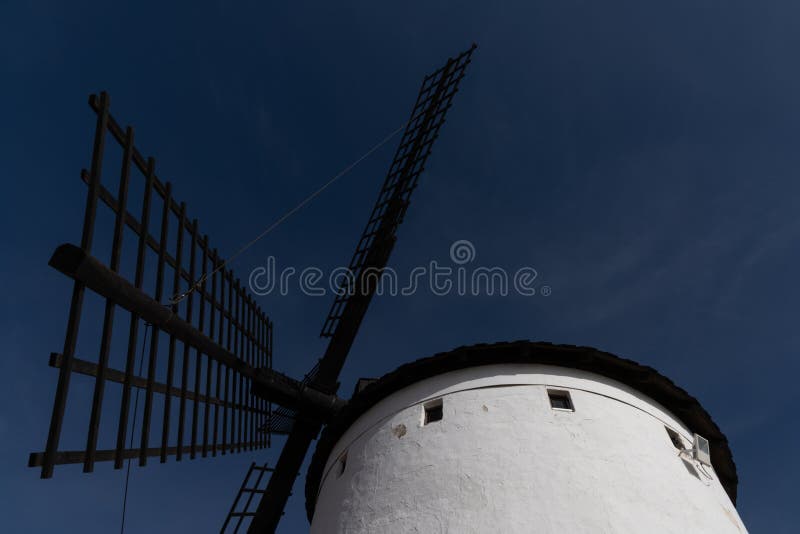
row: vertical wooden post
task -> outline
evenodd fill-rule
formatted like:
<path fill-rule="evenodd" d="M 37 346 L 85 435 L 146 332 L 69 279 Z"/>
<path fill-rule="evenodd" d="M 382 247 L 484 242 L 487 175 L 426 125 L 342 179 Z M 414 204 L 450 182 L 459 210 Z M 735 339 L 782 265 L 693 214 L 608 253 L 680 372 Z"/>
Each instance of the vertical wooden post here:
<path fill-rule="evenodd" d="M 110 299 L 106 299 L 105 303 L 99 360 L 97 368 L 91 413 L 87 438 L 86 454 L 84 462 L 83 472 L 93 472 L 105 386 L 105 381 L 108 364 L 112 333 L 115 305 Z M 126 131 L 118 196 L 110 264 L 111 271 L 118 272 L 119 268 L 126 216 L 131 162 L 134 138 L 133 131 L 129 126 Z"/>
<path fill-rule="evenodd" d="M 60 370 L 41 473 L 41 478 L 52 478 L 62 426 L 72 369 L 73 358 L 76 345 L 85 289 L 84 285 L 76 281 L 73 288 L 63 351 L 63 362 Z M 84 251 L 90 252 L 93 238 L 105 140 L 109 115 L 110 97 L 103 91 L 99 98 L 99 110 L 96 124 L 89 184 L 85 208 L 81 246 Z M 90 98 L 90 103 L 98 98 L 93 95 Z"/>
<path fill-rule="evenodd" d="M 140 467 L 146 465 L 149 442 L 150 421 L 152 412 L 153 386 L 155 379 L 158 345 L 159 331 L 158 327 L 152 326 L 151 333 L 146 391 L 144 407 L 139 460 Z M 170 206 L 172 201 L 171 190 L 171 184 L 166 182 L 163 197 L 163 203 L 156 282 L 155 300 L 160 302 L 163 297 L 164 275 L 165 262 L 167 250 L 168 229 L 170 212 Z"/>
<path fill-rule="evenodd" d="M 131 387 L 135 364 L 135 360 L 138 337 L 139 316 L 132 312 L 130 322 L 124 381 L 123 385 L 114 462 L 115 469 L 120 469 L 123 465 L 123 451 L 125 447 L 128 423 L 128 417 L 130 406 Z M 153 188 L 155 160 L 149 157 L 147 164 L 147 171 L 145 175 L 145 184 L 137 250 L 137 259 L 134 284 L 137 289 L 141 289 L 143 280 L 150 214 L 151 197 Z"/>

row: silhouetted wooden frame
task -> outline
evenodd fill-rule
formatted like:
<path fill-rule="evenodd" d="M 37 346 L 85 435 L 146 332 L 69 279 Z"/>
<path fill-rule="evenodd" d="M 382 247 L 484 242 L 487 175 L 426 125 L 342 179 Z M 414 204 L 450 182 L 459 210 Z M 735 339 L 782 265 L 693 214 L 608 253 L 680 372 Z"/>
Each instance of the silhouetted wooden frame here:
<path fill-rule="evenodd" d="M 31 454 L 29 466 L 42 466 L 41 478 L 51 478 L 56 464 L 83 463 L 84 472 L 92 472 L 95 461 L 114 461 L 114 468 L 121 468 L 125 459 L 138 457 L 140 465 L 145 465 L 148 457 L 157 455 L 163 463 L 172 454 L 180 461 L 185 452 L 191 457 L 269 447 L 269 425 L 271 405 L 251 394 L 249 383 L 243 376 L 186 343 L 177 358 L 178 343 L 173 336 L 169 341 L 167 381 L 163 384 L 156 381 L 155 371 L 159 355 L 159 330 L 154 325 L 150 337 L 145 376 L 135 376 L 136 355 L 139 351 L 140 317 L 131 312 L 124 371 L 108 367 L 116 302 L 106 297 L 99 351 L 95 361 L 77 358 L 75 352 L 86 286 L 77 279 L 74 283 L 63 350 L 50 356 L 50 365 L 60 370 L 45 452 Z M 97 116 L 90 169 L 81 171 L 81 178 L 88 187 L 80 249 L 91 255 L 98 206 L 105 206 L 113 212 L 115 220 L 109 269 L 115 273 L 120 271 L 121 250 L 126 228 L 132 230 L 137 240 L 136 264 L 133 285 L 142 290 L 147 248 L 157 252 L 155 301 L 165 300 L 165 273 L 167 266 L 174 271 L 170 294 L 182 293 L 199 278 L 223 263 L 216 250 L 209 247 L 208 235 L 200 235 L 197 220 L 188 218 L 186 205 L 173 199 L 171 184 L 157 179 L 154 158 L 145 158 L 135 146 L 133 127 L 122 128 L 109 113 L 110 99 L 106 93 L 90 96 L 89 105 Z M 186 297 L 184 305 L 172 304 L 172 312 L 192 324 L 194 310 L 199 308 L 198 330 L 221 344 L 234 342 L 234 354 L 251 366 L 272 368 L 272 323 L 232 272 L 223 267 Z M 58 451 L 71 376 L 74 372 L 94 377 L 94 388 L 85 449 L 81 451 Z M 108 382 L 121 384 L 122 390 L 115 448 L 107 450 L 97 450 L 105 387 Z M 115 195 L 100 182 L 107 136 L 123 150 L 118 190 Z M 131 394 L 135 387 L 144 391 L 139 448 L 126 448 L 130 418 Z M 159 448 L 151 447 L 151 423 L 154 393 L 165 398 Z M 139 217 L 130 212 L 128 190 L 134 175 L 145 180 Z M 151 214 L 154 194 L 164 202 L 155 236 L 151 231 Z M 178 430 L 174 445 L 171 422 L 173 396 L 178 400 Z M 192 402 L 191 429 L 186 440 L 187 401 Z M 173 223 L 176 242 L 173 253 L 166 238 Z M 219 439 L 219 407 L 224 410 L 221 445 Z M 233 396 L 228 398 L 228 379 L 233 372 Z M 220 396 L 220 381 L 225 376 L 224 398 Z M 193 378 L 187 374 L 193 359 L 195 372 Z M 188 261 L 182 255 L 188 241 Z M 203 367 L 206 373 L 205 382 L 201 384 Z M 231 427 L 226 429 L 229 411 Z"/>

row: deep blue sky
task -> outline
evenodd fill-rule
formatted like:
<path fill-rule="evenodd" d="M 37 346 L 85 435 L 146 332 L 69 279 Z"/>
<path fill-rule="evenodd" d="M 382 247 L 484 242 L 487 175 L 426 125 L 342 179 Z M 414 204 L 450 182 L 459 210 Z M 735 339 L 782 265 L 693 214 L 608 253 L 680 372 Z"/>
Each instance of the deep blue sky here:
<path fill-rule="evenodd" d="M 57 373 L 46 365 L 49 352 L 61 350 L 71 283 L 46 265 L 57 244 L 78 241 L 85 192 L 77 173 L 89 164 L 93 117 L 85 103 L 88 93 L 108 89 L 116 118 L 136 126 L 138 147 L 157 158 L 160 171 L 226 256 L 406 119 L 421 77 L 474 40 L 480 46 L 400 233 L 391 264 L 403 273 L 434 258 L 445 262 L 454 239 L 472 240 L 482 265 L 533 266 L 553 289 L 551 297 L 443 297 L 376 298 L 344 370 L 342 391 L 349 394 L 357 376 L 377 376 L 404 362 L 464 344 L 525 338 L 595 346 L 653 366 L 698 397 L 728 436 L 740 474 L 739 511 L 752 532 L 792 533 L 800 518 L 796 503 L 800 464 L 797 454 L 798 289 L 800 169 L 799 8 L 795 2 L 692 2 L 523 2 L 516 6 L 485 2 L 458 9 L 436 2 L 290 2 L 291 6 L 246 2 L 172 8 L 163 3 L 3 2 L 0 8 L 0 65 L 3 259 L 0 269 L 4 297 L 0 320 L 4 349 L 0 364 L 0 499 L 5 532 L 112 532 L 118 528 L 124 474 L 103 463 L 91 477 L 75 466 L 60 468 L 49 482 L 25 466 L 28 452 L 43 448 Z M 276 448 L 261 453 L 135 468 L 131 477 L 129 532 L 216 532 L 251 460 L 277 459 Z M 234 264 L 241 276 L 273 255 L 284 265 L 332 267 L 347 262 L 391 157 L 393 146 L 380 151 Z M 331 300 L 295 294 L 258 299 L 276 323 L 275 367 L 298 377 L 325 349 L 317 334 Z M 304 532 L 307 527 L 299 483 L 280 532 Z M 67 441 L 81 441 L 83 429 L 65 434 Z"/>

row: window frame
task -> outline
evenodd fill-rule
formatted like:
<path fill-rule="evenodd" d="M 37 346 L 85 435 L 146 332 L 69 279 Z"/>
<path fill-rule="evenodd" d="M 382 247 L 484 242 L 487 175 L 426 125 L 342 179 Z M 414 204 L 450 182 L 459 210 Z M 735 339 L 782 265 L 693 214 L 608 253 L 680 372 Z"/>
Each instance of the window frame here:
<path fill-rule="evenodd" d="M 575 406 L 570 393 L 568 390 L 549 388 L 547 388 L 546 391 L 550 407 L 552 410 L 564 412 L 575 412 Z M 565 400 L 566 407 L 554 405 L 554 399 Z"/>
<path fill-rule="evenodd" d="M 433 423 L 439 422 L 443 420 L 443 398 L 439 398 L 423 403 L 422 418 L 422 426 L 426 426 Z M 435 415 L 439 416 L 431 419 L 431 414 Z"/>

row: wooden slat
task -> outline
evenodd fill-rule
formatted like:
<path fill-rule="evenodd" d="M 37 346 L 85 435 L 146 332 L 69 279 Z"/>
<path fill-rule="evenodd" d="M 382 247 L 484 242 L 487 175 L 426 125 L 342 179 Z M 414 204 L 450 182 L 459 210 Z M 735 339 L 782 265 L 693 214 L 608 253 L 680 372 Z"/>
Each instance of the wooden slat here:
<path fill-rule="evenodd" d="M 115 468 L 120 469 L 123 464 L 122 452 L 125 448 L 130 407 L 130 381 L 134 374 L 134 369 L 138 337 L 139 316 L 132 312 L 130 319 L 126 360 L 125 373 L 118 425 L 116 448 L 118 452 L 115 462 Z M 145 189 L 142 204 L 142 231 L 139 235 L 137 247 L 137 255 L 134 286 L 138 289 L 142 288 L 146 255 L 146 243 L 145 234 L 148 234 L 155 162 L 151 157 L 147 165 L 147 172 L 145 178 Z M 146 324 L 145 329 L 149 328 Z"/>
<path fill-rule="evenodd" d="M 190 458 L 194 459 L 196 455 L 196 450 L 198 434 L 199 416 L 199 403 L 196 396 L 195 398 L 192 410 L 191 443 L 191 449 Z M 201 385 L 200 383 L 202 374 L 202 354 L 197 348 L 195 351 L 195 368 L 194 391 L 200 391 Z M 203 279 L 202 286 L 203 291 L 205 291 L 206 282 L 205 278 L 207 271 L 207 262 L 208 256 L 207 251 L 208 237 L 206 234 L 201 243 L 202 256 L 201 265 L 201 271 Z M 201 296 L 200 301 L 200 306 L 198 323 L 200 332 L 203 333 L 206 327 L 205 316 L 205 307 L 206 299 Z M 213 339 L 213 330 L 209 336 Z M 208 407 L 206 405 L 206 412 Z"/>
<path fill-rule="evenodd" d="M 55 465 L 84 463 L 86 455 L 85 451 L 82 450 L 78 451 L 58 451 L 55 455 Z M 142 451 L 139 449 L 125 449 L 123 452 L 123 459 L 132 459 L 141 457 L 143 455 L 149 457 L 155 457 L 161 454 L 161 447 L 153 447 Z M 113 461 L 115 454 L 115 449 L 96 450 L 95 461 Z M 44 462 L 44 452 L 30 453 L 28 467 L 35 467 L 42 466 Z M 167 455 L 175 455 L 177 452 L 177 447 L 167 447 Z M 182 452 L 187 453 L 190 451 L 190 446 L 185 446 Z M 228 447 L 232 450 L 239 444 L 233 444 Z"/>
<path fill-rule="evenodd" d="M 147 385 L 145 397 L 140 449 L 142 453 L 139 459 L 140 466 L 146 465 L 148 455 L 143 452 L 148 449 L 150 429 L 150 424 L 152 413 L 152 386 L 155 381 L 159 332 L 159 328 L 154 325 L 151 329 L 151 335 L 148 365 Z M 171 184 L 167 182 L 165 202 L 162 211 L 158 261 L 157 266 L 155 300 L 160 303 L 163 294 L 165 259 L 167 248 L 167 243 L 169 216 L 168 204 L 171 197 Z"/>
<path fill-rule="evenodd" d="M 92 377 L 96 376 L 97 370 L 97 364 L 76 357 L 73 359 L 72 372 Z M 226 405 L 224 401 L 215 397 L 210 397 L 187 390 L 186 395 L 186 399 L 190 401 L 194 400 L 216 406 L 221 406 Z M 152 392 L 162 394 L 168 394 L 177 397 L 181 397 L 181 389 L 177 387 L 167 388 L 166 384 L 157 382 L 153 382 L 152 387 Z M 106 380 L 120 384 L 124 383 L 126 373 L 109 367 L 106 372 Z M 59 353 L 50 353 L 49 366 L 60 369 L 63 365 L 63 356 Z M 131 387 L 135 387 L 141 389 L 147 389 L 147 378 L 133 375 L 131 378 Z M 229 402 L 227 407 L 234 408 L 241 408 L 243 407 Z"/>
<path fill-rule="evenodd" d="M 179 416 L 177 441 L 178 453 L 176 460 L 180 461 L 182 458 L 182 451 L 185 429 L 186 401 L 186 393 L 187 388 L 189 360 L 191 346 L 184 343 L 183 357 L 181 367 L 181 393 L 179 407 Z M 190 245 L 190 275 L 193 279 L 195 275 L 196 261 L 197 235 L 197 220 L 195 219 L 192 225 Z M 192 325 L 193 313 L 194 293 L 190 293 L 186 298 L 186 321 Z M 202 326 L 200 330 L 202 334 Z"/>
<path fill-rule="evenodd" d="M 179 220 L 180 222 L 177 229 L 176 258 L 177 266 L 173 274 L 173 294 L 178 294 L 180 291 L 180 273 L 183 249 L 184 226 L 186 207 L 185 203 L 181 201 Z M 171 412 L 171 396 L 166 396 L 164 400 L 164 406 L 162 422 L 162 452 L 160 460 L 162 463 L 166 462 L 167 455 L 166 451 L 169 445 L 170 422 Z M 174 335 L 170 335 L 168 349 L 167 378 L 167 386 L 171 388 L 174 380 L 175 364 L 175 354 L 177 341 Z M 179 306 L 177 303 L 172 305 L 172 311 L 177 317 L 179 314 Z M 188 319 L 187 323 L 192 323 Z"/>
<path fill-rule="evenodd" d="M 90 420 L 87 434 L 86 459 L 84 466 L 84 472 L 92 472 L 94 465 L 94 453 L 96 449 L 100 430 L 100 421 L 105 389 L 105 377 L 110 352 L 115 306 L 112 300 L 106 298 L 101 338 L 100 355 L 97 369 Z M 118 197 L 119 210 L 116 214 L 112 243 L 111 258 L 109 268 L 114 272 L 118 272 L 121 256 L 125 225 L 122 212 L 127 212 L 127 203 L 130 180 L 130 167 L 134 136 L 133 129 L 128 127 L 126 131 Z"/>
<path fill-rule="evenodd" d="M 70 364 L 76 347 L 85 290 L 84 285 L 76 281 L 73 286 L 63 352 L 66 356 L 67 364 L 60 372 L 57 384 L 45 452 L 45 460 L 42 466 L 41 478 L 52 478 L 53 468 L 60 438 L 66 405 L 70 379 Z M 81 243 L 81 248 L 88 253 L 93 241 L 99 189 L 107 125 L 110 121 L 109 107 L 110 99 L 104 91 L 99 98 L 90 97 L 90 103 L 98 115 L 96 124 L 89 184 L 84 215 Z"/>

